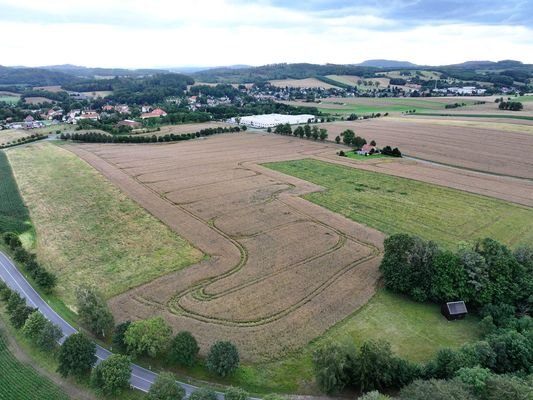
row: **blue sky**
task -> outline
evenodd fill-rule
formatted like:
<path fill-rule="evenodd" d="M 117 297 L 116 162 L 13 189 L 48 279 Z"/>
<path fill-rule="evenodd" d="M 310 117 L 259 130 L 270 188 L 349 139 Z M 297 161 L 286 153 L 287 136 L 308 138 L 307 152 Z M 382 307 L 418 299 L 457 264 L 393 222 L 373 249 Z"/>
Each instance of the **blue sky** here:
<path fill-rule="evenodd" d="M 449 64 L 472 60 L 518 59 L 533 64 L 533 1 L 457 0 L 432 1 L 428 0 L 328 0 L 206 0 L 184 1 L 156 0 L 144 1 L 90 0 L 0 0 L 0 64 L 33 66 L 68 63 L 91 66 L 141 67 L 194 65 L 211 66 L 238 64 L 258 65 L 281 62 L 355 63 L 374 58 L 399 59 L 427 65 Z"/>

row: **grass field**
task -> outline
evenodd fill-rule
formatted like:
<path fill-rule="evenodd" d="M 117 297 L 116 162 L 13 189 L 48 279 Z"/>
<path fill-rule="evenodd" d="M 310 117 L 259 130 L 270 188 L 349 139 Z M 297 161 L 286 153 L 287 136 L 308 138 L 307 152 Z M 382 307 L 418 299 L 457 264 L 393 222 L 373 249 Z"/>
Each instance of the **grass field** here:
<path fill-rule="evenodd" d="M 108 297 L 112 296 L 166 274 L 186 267 L 202 259 L 202 254 L 135 203 L 88 165 L 69 152 L 57 146 L 47 143 L 24 148 L 12 149 L 8 153 L 21 193 L 31 212 L 31 218 L 37 233 L 37 252 L 39 260 L 50 270 L 58 274 L 59 280 L 56 292 L 69 305 L 73 304 L 74 288 L 83 283 L 94 284 Z"/>
<path fill-rule="evenodd" d="M 20 100 L 20 96 L 12 96 L 0 95 L 0 102 L 5 102 L 10 104 L 14 104 L 18 102 Z"/>
<path fill-rule="evenodd" d="M 400 233 L 408 233 L 434 240 L 445 247 L 452 248 L 460 241 L 470 242 L 482 237 L 491 237 L 514 247 L 521 243 L 527 243 L 533 241 L 533 209 L 489 198 L 412 180 L 394 177 L 313 160 L 301 160 L 266 164 L 270 168 L 311 182 L 325 187 L 327 191 L 308 194 L 305 198 L 356 221 L 377 229 L 387 234 Z"/>
<path fill-rule="evenodd" d="M 381 154 L 375 154 L 370 156 L 366 156 L 358 154 L 357 153 L 356 151 L 347 151 L 345 153 L 348 158 L 357 160 L 366 161 L 377 159 L 390 158 L 389 156 Z"/>
<path fill-rule="evenodd" d="M 462 321 L 450 323 L 441 315 L 438 305 L 427 303 L 417 303 L 403 296 L 381 289 L 369 302 L 354 314 L 332 328 L 323 336 L 307 346 L 302 351 L 275 362 L 257 365 L 244 365 L 239 368 L 230 383 L 237 386 L 244 386 L 253 391 L 262 392 L 266 390 L 285 392 L 314 393 L 315 389 L 312 383 L 314 376 L 312 362 L 312 354 L 315 348 L 326 341 L 333 341 L 359 345 L 366 340 L 385 340 L 389 342 L 393 351 L 400 356 L 412 361 L 422 363 L 428 361 L 440 347 L 456 348 L 467 342 L 477 340 L 480 336 L 478 318 L 470 317 Z"/>
<path fill-rule="evenodd" d="M 18 189 L 17 184 L 13 175 L 11 167 L 4 151 L 0 151 L 0 233 L 11 231 L 19 234 L 25 237 L 32 236 L 32 227 L 28 210 L 24 204 Z"/>
<path fill-rule="evenodd" d="M 0 369 L 1 373 L 0 380 L 0 399 L 4 400 L 48 400 L 46 399 L 55 400 L 68 399 L 69 397 L 63 392 L 61 388 L 48 379 L 40 375 L 30 366 L 22 363 L 16 359 L 12 353 L 8 349 L 4 333 L 0 330 Z"/>

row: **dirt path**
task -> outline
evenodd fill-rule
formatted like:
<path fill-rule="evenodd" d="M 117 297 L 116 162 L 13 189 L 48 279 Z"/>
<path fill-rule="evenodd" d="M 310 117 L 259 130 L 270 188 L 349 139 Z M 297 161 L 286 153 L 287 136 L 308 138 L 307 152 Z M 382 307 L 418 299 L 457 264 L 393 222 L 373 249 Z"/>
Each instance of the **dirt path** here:
<path fill-rule="evenodd" d="M 38 366 L 28 354 L 24 352 L 24 351 L 11 336 L 7 331 L 3 321 L 0 318 L 0 331 L 3 332 L 6 339 L 9 351 L 21 362 L 31 366 L 39 374 L 46 377 L 63 389 L 70 398 L 78 400 L 96 400 L 97 398 L 89 392 L 70 382 L 63 379 L 58 375 L 50 372 Z"/>

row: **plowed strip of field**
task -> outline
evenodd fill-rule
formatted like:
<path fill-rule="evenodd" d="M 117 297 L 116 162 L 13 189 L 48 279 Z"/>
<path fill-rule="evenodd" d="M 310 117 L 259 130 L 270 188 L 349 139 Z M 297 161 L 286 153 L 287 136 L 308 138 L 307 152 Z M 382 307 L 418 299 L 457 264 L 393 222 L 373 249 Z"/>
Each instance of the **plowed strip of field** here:
<path fill-rule="evenodd" d="M 322 124 L 324 128 L 328 129 L 329 137 L 333 138 L 345 130 L 350 129 L 354 130 L 356 134 L 369 140 L 375 140 L 379 146 L 389 145 L 398 148 L 407 155 L 450 165 L 491 173 L 523 178 L 533 179 L 533 135 L 525 133 L 488 129 L 437 124 L 413 122 L 409 119 L 402 120 L 382 118 L 378 119 L 349 122 L 339 122 Z"/>

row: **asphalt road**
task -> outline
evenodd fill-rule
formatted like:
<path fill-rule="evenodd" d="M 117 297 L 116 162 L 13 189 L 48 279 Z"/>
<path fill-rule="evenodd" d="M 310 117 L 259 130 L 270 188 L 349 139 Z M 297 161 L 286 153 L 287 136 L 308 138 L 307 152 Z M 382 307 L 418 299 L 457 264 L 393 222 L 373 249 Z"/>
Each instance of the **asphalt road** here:
<path fill-rule="evenodd" d="M 28 305 L 38 309 L 46 318 L 61 328 L 64 336 L 60 339 L 60 344 L 70 335 L 77 333 L 77 330 L 57 314 L 33 288 L 19 271 L 13 263 L 4 253 L 0 252 L 0 277 L 9 287 L 18 292 L 21 296 L 25 298 Z M 151 385 L 157 377 L 157 374 L 140 366 L 131 363 L 131 371 L 130 384 L 135 388 L 147 393 Z M 113 353 L 97 344 L 96 355 L 99 362 L 107 358 Z M 187 398 L 198 387 L 178 381 L 178 384 L 185 388 Z M 217 397 L 221 400 L 225 399 L 223 393 L 217 392 Z"/>

